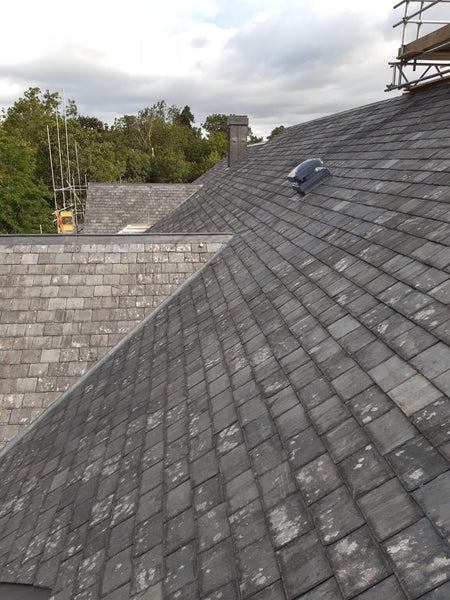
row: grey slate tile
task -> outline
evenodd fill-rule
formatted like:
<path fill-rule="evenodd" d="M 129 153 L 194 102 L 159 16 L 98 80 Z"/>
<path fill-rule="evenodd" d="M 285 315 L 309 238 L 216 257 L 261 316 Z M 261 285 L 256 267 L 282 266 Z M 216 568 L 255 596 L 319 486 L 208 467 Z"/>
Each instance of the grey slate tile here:
<path fill-rule="evenodd" d="M 367 527 L 363 527 L 341 539 L 328 549 L 331 563 L 336 573 L 336 577 L 345 598 L 351 598 L 382 580 L 390 574 L 391 570 L 388 566 L 383 555 L 369 534 Z"/>
<path fill-rule="evenodd" d="M 200 551 L 203 551 L 230 536 L 228 517 L 225 504 L 220 504 L 204 514 L 198 519 L 197 524 L 199 547 Z M 192 531 L 189 532 L 192 538 L 194 537 L 193 522 L 192 523 Z"/>
<path fill-rule="evenodd" d="M 431 480 L 448 469 L 447 461 L 422 437 L 416 437 L 409 441 L 399 448 L 386 456 L 393 469 L 408 491 L 414 490 L 425 483 Z"/>
<path fill-rule="evenodd" d="M 414 492 L 413 496 L 419 505 L 441 534 L 444 537 L 449 538 L 450 534 L 450 471 L 446 471 L 428 484 L 426 484 Z"/>
<path fill-rule="evenodd" d="M 416 356 L 411 361 L 417 370 L 431 379 L 438 377 L 450 369 L 450 348 L 441 342 L 439 342 Z"/>
<path fill-rule="evenodd" d="M 357 361 L 364 369 L 369 370 L 390 358 L 393 354 L 392 350 L 380 340 L 375 340 L 359 350 L 356 355 Z"/>
<path fill-rule="evenodd" d="M 368 590 L 357 596 L 355 600 L 376 600 L 379 598 L 387 598 L 390 600 L 405 600 L 406 598 L 395 576 L 391 576 Z"/>
<path fill-rule="evenodd" d="M 385 542 L 384 546 L 402 585 L 410 598 L 417 598 L 446 581 L 450 576 L 449 568 L 450 560 L 448 547 L 433 529 L 428 520 L 425 518 Z M 418 568 L 418 565 L 427 565 L 426 569 Z"/>
<path fill-rule="evenodd" d="M 203 455 L 199 458 L 191 463 L 191 475 L 193 483 L 195 486 L 199 485 L 208 479 L 214 476 L 218 473 L 218 466 L 217 461 L 214 450 L 211 451 Z"/>
<path fill-rule="evenodd" d="M 409 416 L 431 403 L 441 396 L 441 392 L 419 373 L 412 377 L 389 392 L 390 396 L 406 415 Z"/>
<path fill-rule="evenodd" d="M 290 462 L 294 468 L 299 468 L 305 465 L 321 455 L 325 453 L 325 447 L 320 438 L 313 427 L 311 426 L 288 440 L 286 444 Z"/>
<path fill-rule="evenodd" d="M 233 513 L 258 497 L 258 492 L 252 472 L 248 470 L 230 481 L 225 487 L 227 497 L 231 511 Z"/>
<path fill-rule="evenodd" d="M 150 589 L 154 590 L 157 585 L 157 582 L 160 582 L 162 578 L 162 551 L 160 546 L 142 554 L 134 561 L 134 565 L 132 583 L 132 593 L 139 593 L 146 592 Z"/>
<path fill-rule="evenodd" d="M 336 583 L 335 578 L 332 577 L 309 592 L 301 596 L 301 600 L 341 600 L 342 596 Z"/>
<path fill-rule="evenodd" d="M 235 579 L 235 560 L 232 546 L 230 540 L 226 539 L 207 551 L 200 554 L 198 560 L 200 579 L 199 584 L 201 593 L 203 597 L 217 589 L 222 587 L 231 582 Z M 194 570 L 191 575 L 195 578 Z"/>
<path fill-rule="evenodd" d="M 349 400 L 358 394 L 370 387 L 373 383 L 369 376 L 358 366 L 355 366 L 332 381 L 333 386 L 341 397 L 345 400 Z"/>
<path fill-rule="evenodd" d="M 334 462 L 338 463 L 369 443 L 369 439 L 364 431 L 353 418 L 349 418 L 339 425 L 324 435 L 323 438 Z"/>
<path fill-rule="evenodd" d="M 340 424 L 350 416 L 348 410 L 338 396 L 333 396 L 333 397 L 323 402 L 309 411 L 310 418 L 317 431 L 320 435 L 326 432 Z"/>
<path fill-rule="evenodd" d="M 189 479 L 170 491 L 169 490 L 166 496 L 166 514 L 167 518 L 173 517 L 180 513 L 191 505 L 192 499 L 191 485 Z"/>
<path fill-rule="evenodd" d="M 441 586 L 440 586 L 431 592 L 423 596 L 423 600 L 446 600 L 450 593 L 450 582 L 448 582 Z"/>
<path fill-rule="evenodd" d="M 392 474 L 387 463 L 379 454 L 370 443 L 368 446 L 356 452 L 351 456 L 340 463 L 340 467 L 353 495 L 358 496 L 378 486 L 391 478 Z"/>
<path fill-rule="evenodd" d="M 393 409 L 366 425 L 365 429 L 371 437 L 381 454 L 385 455 L 396 447 L 400 446 L 406 441 L 416 436 L 417 432 L 415 428 L 411 425 L 409 421 L 399 409 L 393 407 Z"/>
<path fill-rule="evenodd" d="M 165 586 L 168 593 L 173 593 L 189 583 L 196 580 L 195 565 L 195 559 L 196 555 L 194 543 L 192 543 L 180 548 L 168 556 L 165 561 L 166 569 L 165 582 Z"/>
<path fill-rule="evenodd" d="M 225 481 L 229 481 L 246 470 L 250 468 L 250 462 L 245 444 L 241 444 L 232 448 L 233 449 L 219 458 L 219 466 L 220 472 Z"/>
<path fill-rule="evenodd" d="M 165 529 L 165 553 L 170 554 L 176 550 L 181 546 L 186 546 L 194 537 L 194 521 L 192 509 L 189 509 L 176 516 L 172 519 L 167 521 Z"/>
<path fill-rule="evenodd" d="M 340 486 L 342 484 L 342 480 L 336 467 L 327 454 L 323 454 L 300 469 L 296 474 L 296 478 L 299 486 L 308 504 L 310 504 L 318 500 Z"/>
<path fill-rule="evenodd" d="M 407 363 L 395 356 L 393 356 L 376 367 L 370 370 L 369 374 L 385 393 L 395 388 L 409 379 L 415 374 L 415 370 L 408 365 Z"/>
<path fill-rule="evenodd" d="M 105 594 L 117 588 L 130 580 L 131 576 L 132 566 L 130 558 L 131 550 L 129 548 L 117 554 L 106 562 L 105 571 L 102 584 L 102 592 Z M 94 572 L 98 567 L 95 562 L 90 557 L 89 562 L 89 569 Z M 95 574 L 92 582 L 95 582 L 96 576 Z"/>
<path fill-rule="evenodd" d="M 276 434 L 258 445 L 250 451 L 250 456 L 256 473 L 260 475 L 280 464 L 286 460 L 286 455 L 284 451 L 280 437 Z"/>
<path fill-rule="evenodd" d="M 248 598 L 256 592 L 265 588 L 272 583 L 278 580 L 280 575 L 272 546 L 267 538 L 263 538 L 247 546 L 238 552 L 238 561 L 241 573 L 240 584 L 240 589 L 242 598 Z"/>
<path fill-rule="evenodd" d="M 222 500 L 222 495 L 218 476 L 208 480 L 204 483 L 193 490 L 193 502 L 196 513 L 199 514 L 219 504 Z"/>
<path fill-rule="evenodd" d="M 217 590 L 208 595 L 204 600 L 238 600 L 238 594 L 235 583 L 231 582 L 231 583 L 226 584 Z"/>
<path fill-rule="evenodd" d="M 292 600 L 314 588 L 322 582 L 330 578 L 332 574 L 331 568 L 316 533 L 313 531 L 292 542 L 292 543 L 282 548 L 278 553 L 284 584 L 286 590 L 287 598 Z"/>
<path fill-rule="evenodd" d="M 163 514 L 161 511 L 146 521 L 144 521 L 138 525 L 135 529 L 134 537 L 133 552 L 135 555 L 139 555 L 163 543 L 164 527 Z"/>
<path fill-rule="evenodd" d="M 231 515 L 230 518 L 230 524 L 234 542 L 238 548 L 242 548 L 266 535 L 267 531 L 265 520 L 265 513 L 260 501 L 256 499 Z"/>
<path fill-rule="evenodd" d="M 265 588 L 259 592 L 252 596 L 252 600 L 285 600 L 285 596 L 282 585 L 280 581 L 279 581 Z M 237 599 L 237 596 L 233 597 Z"/>
<path fill-rule="evenodd" d="M 422 434 L 436 447 L 446 442 L 450 439 L 450 402 L 445 398 L 441 398 L 415 413 L 412 417 L 412 421 Z"/>
<path fill-rule="evenodd" d="M 261 489 L 263 501 L 267 508 L 269 508 L 281 501 L 291 494 L 296 490 L 295 480 L 287 461 L 267 472 L 259 478 L 259 484 Z"/>
<path fill-rule="evenodd" d="M 311 511 L 318 530 L 322 540 L 325 545 L 329 545 L 353 531 L 361 527 L 365 522 L 356 505 L 344 485 L 329 494 L 311 506 Z"/>
<path fill-rule="evenodd" d="M 317 378 L 309 384 L 304 387 L 300 390 L 300 396 L 302 404 L 307 410 L 314 408 L 334 395 L 334 390 L 326 380 L 322 378 Z"/>
<path fill-rule="evenodd" d="M 285 412 L 277 418 L 275 420 L 276 426 L 282 439 L 286 439 L 306 429 L 310 424 L 309 418 L 299 403 L 296 406 Z"/>
<path fill-rule="evenodd" d="M 298 494 L 293 494 L 267 513 L 273 537 L 275 547 L 279 548 L 312 529 L 312 524 L 307 512 L 306 508 L 303 504 Z"/>
<path fill-rule="evenodd" d="M 386 394 L 376 386 L 371 386 L 367 390 L 356 396 L 348 402 L 348 405 L 360 424 L 365 425 L 376 419 L 383 414 L 389 411 L 393 406 L 392 402 Z"/>
<path fill-rule="evenodd" d="M 358 502 L 364 515 L 375 534 L 377 539 L 381 541 L 393 535 L 417 521 L 421 517 L 421 513 L 400 484 L 397 479 L 392 479 L 365 495 L 359 498 Z"/>

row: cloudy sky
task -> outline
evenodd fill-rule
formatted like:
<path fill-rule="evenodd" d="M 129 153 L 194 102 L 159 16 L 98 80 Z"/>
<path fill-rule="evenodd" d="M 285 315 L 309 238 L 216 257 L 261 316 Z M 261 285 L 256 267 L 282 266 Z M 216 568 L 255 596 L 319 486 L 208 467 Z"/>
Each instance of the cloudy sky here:
<path fill-rule="evenodd" d="M 97 117 L 109 123 L 117 116 L 131 114 L 162 99 L 181 107 L 189 104 L 198 124 L 210 113 L 248 114 L 254 133 L 265 136 L 277 125 L 288 125 L 389 97 L 383 90 L 392 77 L 387 62 L 393 60 L 400 41 L 401 31 L 391 26 L 402 17 L 402 9 L 393 10 L 394 0 L 112 0 L 105 2 L 94 0 L 44 0 L 30 3 L 8 2 L 2 5 L 2 35 L 0 39 L 0 107 L 9 107 L 30 85 L 56 92 L 75 100 L 81 114 Z"/>

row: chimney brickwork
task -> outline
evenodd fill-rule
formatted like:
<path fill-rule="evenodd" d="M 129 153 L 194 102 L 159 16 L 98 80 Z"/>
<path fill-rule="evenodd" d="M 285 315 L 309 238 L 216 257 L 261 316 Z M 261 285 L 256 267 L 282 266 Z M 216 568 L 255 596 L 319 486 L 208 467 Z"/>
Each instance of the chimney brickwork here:
<path fill-rule="evenodd" d="M 239 161 L 245 156 L 247 144 L 248 124 L 249 121 L 247 116 L 233 115 L 228 116 L 228 166 L 231 167 Z"/>

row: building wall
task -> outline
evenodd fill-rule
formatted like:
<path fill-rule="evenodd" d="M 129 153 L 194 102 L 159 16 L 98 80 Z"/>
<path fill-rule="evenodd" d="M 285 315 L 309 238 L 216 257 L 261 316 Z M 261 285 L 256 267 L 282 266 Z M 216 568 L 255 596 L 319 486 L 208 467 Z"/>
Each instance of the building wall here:
<path fill-rule="evenodd" d="M 226 242 L 226 236 L 84 236 L 75 238 L 59 236 L 4 236 L 0 241 L 0 447 L 17 435 L 49 406 L 95 362 L 214 255 Z"/>

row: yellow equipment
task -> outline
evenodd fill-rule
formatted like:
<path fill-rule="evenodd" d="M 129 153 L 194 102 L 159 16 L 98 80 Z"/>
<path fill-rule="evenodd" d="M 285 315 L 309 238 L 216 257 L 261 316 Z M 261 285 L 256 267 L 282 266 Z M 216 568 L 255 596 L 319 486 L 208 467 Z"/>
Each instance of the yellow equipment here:
<path fill-rule="evenodd" d="M 74 233 L 75 229 L 75 221 L 73 212 L 69 210 L 62 210 L 60 211 L 56 211 L 56 218 L 57 220 L 59 233 L 64 234 L 70 234 Z"/>

